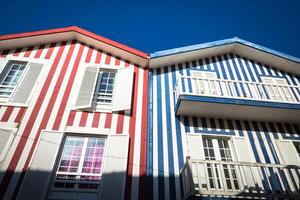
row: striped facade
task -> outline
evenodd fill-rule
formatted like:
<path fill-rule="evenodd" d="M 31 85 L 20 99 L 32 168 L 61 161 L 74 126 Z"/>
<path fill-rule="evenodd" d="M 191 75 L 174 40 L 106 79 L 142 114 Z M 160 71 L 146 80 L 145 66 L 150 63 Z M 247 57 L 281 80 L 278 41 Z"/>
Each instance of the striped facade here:
<path fill-rule="evenodd" d="M 34 91 L 27 106 L 23 107 L 3 104 L 0 103 L 0 122 L 2 127 L 13 125 L 17 130 L 16 136 L 11 145 L 5 159 L 2 164 L 1 169 L 0 184 L 0 199 L 15 199 L 21 186 L 26 171 L 32 159 L 37 144 L 40 139 L 42 130 L 59 131 L 74 130 L 91 131 L 95 132 L 105 130 L 109 130 L 110 134 L 129 134 L 130 139 L 125 194 L 126 199 L 132 199 L 143 198 L 145 187 L 146 159 L 147 104 L 148 76 L 148 71 L 144 68 L 104 51 L 75 40 L 14 49 L 5 50 L 0 53 L 0 57 L 15 60 L 19 60 L 44 63 L 44 66 L 37 82 L 34 87 Z M 80 111 L 72 109 L 75 102 L 85 65 L 109 65 L 118 68 L 134 67 L 134 81 L 132 97 L 132 108 L 131 112 L 124 111 L 109 113 Z"/>
<path fill-rule="evenodd" d="M 278 122 L 247 120 L 201 116 L 182 116 L 175 113 L 177 100 L 174 93 L 176 88 L 177 78 L 181 76 L 191 76 L 192 72 L 199 71 L 214 72 L 218 79 L 236 81 L 262 82 L 262 77 L 277 77 L 284 78 L 290 86 L 299 86 L 300 81 L 300 77 L 271 66 L 268 66 L 232 53 L 194 60 L 190 60 L 169 66 L 160 66 L 150 69 L 149 76 L 149 106 L 148 153 L 147 172 L 150 177 L 149 188 L 151 199 L 179 199 L 183 198 L 180 176 L 180 171 L 184 166 L 187 156 L 189 155 L 188 140 L 189 135 L 232 136 L 247 138 L 250 143 L 248 147 L 256 163 L 284 164 L 283 159 L 280 154 L 275 141 L 281 139 L 296 141 L 300 141 L 300 129 L 298 125 Z M 291 183 L 293 178 L 286 177 L 284 173 L 275 171 L 271 169 L 263 172 L 265 177 L 269 175 L 270 178 L 263 183 L 263 187 L 266 189 L 284 192 L 295 186 L 299 189 L 298 182 Z M 182 80 L 181 90 L 193 93 L 193 85 L 191 80 Z M 245 91 L 242 86 L 236 84 L 235 87 L 230 88 L 230 92 L 234 92 L 242 96 Z M 296 88 L 292 91 L 297 102 L 300 102 L 300 90 Z M 253 95 L 256 91 L 250 89 L 249 92 Z M 295 179 L 299 179 L 299 170 Z M 204 146 L 199 144 L 199 148 Z"/>

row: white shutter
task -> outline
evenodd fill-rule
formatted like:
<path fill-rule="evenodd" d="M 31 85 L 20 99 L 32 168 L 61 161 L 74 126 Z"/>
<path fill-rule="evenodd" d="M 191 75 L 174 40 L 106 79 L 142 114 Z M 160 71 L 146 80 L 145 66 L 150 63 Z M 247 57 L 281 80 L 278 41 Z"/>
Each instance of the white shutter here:
<path fill-rule="evenodd" d="M 105 165 L 102 177 L 101 190 L 101 199 L 124 199 L 125 185 L 126 178 L 127 162 L 129 142 L 129 135 L 110 135 L 108 138 L 106 158 L 105 159 Z"/>
<path fill-rule="evenodd" d="M 129 110 L 131 109 L 132 93 L 133 85 L 134 67 L 128 67 L 130 68 L 125 68 L 119 69 L 116 75 L 116 79 L 114 87 L 113 102 L 112 107 L 112 111 Z"/>
<path fill-rule="evenodd" d="M 23 79 L 22 78 L 21 83 L 16 86 L 16 89 L 10 101 L 10 102 L 17 103 L 27 103 L 29 97 L 31 93 L 35 83 L 38 78 L 43 66 L 43 64 L 35 63 L 28 63 L 27 67 L 28 67 Z"/>
<path fill-rule="evenodd" d="M 193 82 L 192 80 L 193 88 L 194 88 L 193 91 L 194 92 L 197 94 L 204 94 L 205 90 L 204 92 L 204 81 L 202 76 L 202 72 L 196 71 L 195 70 L 192 74 L 192 78 Z"/>
<path fill-rule="evenodd" d="M 238 161 L 243 162 L 254 162 L 250 149 L 250 146 L 249 146 L 247 141 L 246 138 L 238 137 L 234 137 L 232 138 L 234 146 Z"/>
<path fill-rule="evenodd" d="M 206 78 L 209 79 L 208 82 L 209 84 L 210 94 L 215 95 L 217 95 L 217 90 L 216 81 L 217 77 L 215 73 L 206 72 L 205 75 Z"/>
<path fill-rule="evenodd" d="M 60 145 L 63 134 L 61 132 L 43 131 L 43 132 L 37 147 L 33 158 L 28 170 L 24 178 L 20 191 L 18 195 L 18 199 L 26 200 L 25 199 L 35 200 L 45 199 L 46 197 L 47 190 L 49 186 L 49 182 L 51 178 L 53 168 L 54 168 L 56 157 L 59 150 Z"/>
<path fill-rule="evenodd" d="M 4 129 L 0 128 L 0 167 L 5 157 L 6 153 L 8 150 L 9 146 L 15 135 L 14 134 L 13 135 L 14 131 L 9 129 Z"/>
<path fill-rule="evenodd" d="M 299 156 L 295 147 L 292 141 L 284 140 L 280 141 L 276 141 L 278 148 L 280 151 L 281 156 L 285 163 L 285 164 L 290 165 L 300 165 L 300 161 Z"/>
<path fill-rule="evenodd" d="M 199 135 L 187 135 L 188 145 L 189 151 L 189 155 L 191 158 L 192 159 L 200 159 L 204 160 L 205 159 L 204 154 L 202 139 L 202 137 L 199 133 Z"/>
<path fill-rule="evenodd" d="M 9 60 L 7 59 L 0 58 L 0 77 L 1 79 L 2 72 L 7 64 Z"/>
<path fill-rule="evenodd" d="M 84 73 L 79 92 L 75 106 L 77 108 L 86 108 L 91 107 L 93 99 L 97 81 L 99 69 L 99 67 L 91 66 L 92 67 L 87 67 Z"/>

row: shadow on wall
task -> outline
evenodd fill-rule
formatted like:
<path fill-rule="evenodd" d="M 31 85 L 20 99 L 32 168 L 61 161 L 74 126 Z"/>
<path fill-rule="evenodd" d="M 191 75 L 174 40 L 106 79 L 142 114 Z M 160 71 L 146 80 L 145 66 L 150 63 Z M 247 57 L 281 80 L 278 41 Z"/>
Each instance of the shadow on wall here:
<path fill-rule="evenodd" d="M 191 169 L 185 171 L 183 176 L 181 172 L 181 179 L 183 179 L 185 175 L 190 183 L 186 184 L 190 186 L 184 188 L 185 195 L 184 199 L 227 199 L 250 198 L 277 199 L 299 199 L 300 193 L 300 167 L 295 165 L 289 165 L 282 168 L 278 168 L 277 167 L 275 171 L 274 168 L 268 167 L 268 173 L 265 168 L 256 167 L 257 173 L 261 175 L 264 174 L 273 174 L 264 177 L 266 178 L 261 178 L 261 184 L 252 180 L 252 188 L 251 184 L 243 183 L 244 188 L 235 191 L 231 190 L 227 190 L 227 194 L 225 195 L 224 189 L 215 189 L 211 190 L 207 189 L 202 189 L 198 192 L 199 185 L 194 183 L 195 178 L 191 172 Z M 221 181 L 224 186 L 226 181 Z M 249 171 L 244 171 L 245 174 L 249 173 Z M 259 169 L 263 170 L 264 172 L 259 172 Z M 248 181 L 250 180 L 246 178 Z M 199 195 L 203 195 L 202 197 Z M 190 168 L 189 166 L 186 167 Z"/>

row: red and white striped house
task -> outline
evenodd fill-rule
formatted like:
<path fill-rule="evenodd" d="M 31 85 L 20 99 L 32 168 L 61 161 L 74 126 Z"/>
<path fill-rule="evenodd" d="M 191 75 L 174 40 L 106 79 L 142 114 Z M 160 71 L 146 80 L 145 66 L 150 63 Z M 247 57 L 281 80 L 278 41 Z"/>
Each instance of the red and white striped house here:
<path fill-rule="evenodd" d="M 74 27 L 56 29 L 26 33 L 0 36 L 0 150 L 1 156 L 0 199 L 135 199 L 143 199 L 145 194 L 147 113 L 148 105 L 148 77 L 147 54 L 82 29 Z"/>

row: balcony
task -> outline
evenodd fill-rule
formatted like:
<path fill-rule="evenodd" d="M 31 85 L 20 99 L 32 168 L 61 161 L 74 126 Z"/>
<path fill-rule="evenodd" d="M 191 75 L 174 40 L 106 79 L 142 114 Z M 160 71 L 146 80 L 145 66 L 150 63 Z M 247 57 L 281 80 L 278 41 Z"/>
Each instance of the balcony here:
<path fill-rule="evenodd" d="M 236 197 L 249 198 L 253 197 L 260 198 L 288 198 L 297 199 L 300 194 L 300 181 L 299 183 L 300 166 L 290 166 L 278 164 L 267 164 L 234 162 L 210 160 L 194 160 L 187 157 L 187 160 L 184 166 L 181 170 L 180 173 L 183 189 L 184 200 L 192 196 L 196 197 L 199 196 L 208 196 L 212 197 L 217 196 L 229 197 L 233 198 Z"/>
<path fill-rule="evenodd" d="M 177 115 L 200 116 L 238 119 L 268 121 L 276 121 L 294 123 L 299 124 L 300 122 L 300 95 L 300 86 L 282 85 L 271 83 L 267 83 L 243 81 L 234 81 L 221 79 L 201 78 L 189 76 L 185 76 L 178 74 L 174 91 L 176 102 L 175 111 Z"/>

